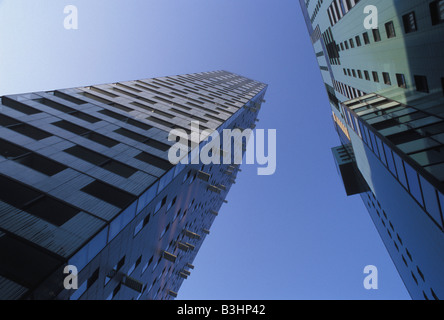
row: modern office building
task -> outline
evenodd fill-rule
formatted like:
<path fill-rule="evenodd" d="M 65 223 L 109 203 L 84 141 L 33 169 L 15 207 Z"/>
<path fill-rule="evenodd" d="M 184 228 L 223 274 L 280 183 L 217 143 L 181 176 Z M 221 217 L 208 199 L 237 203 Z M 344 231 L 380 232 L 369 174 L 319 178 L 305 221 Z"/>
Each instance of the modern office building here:
<path fill-rule="evenodd" d="M 332 150 L 348 196 L 359 193 L 412 299 L 444 299 L 444 242 L 443 227 L 444 189 L 444 0 L 438 0 L 299 0 L 329 98 L 334 125 L 339 135 L 341 146 Z M 364 26 L 365 19 L 376 25 L 369 29 Z"/>
<path fill-rule="evenodd" d="M 200 132 L 236 128 L 254 128 L 267 85 L 224 71 L 217 71 L 133 81 L 62 90 L 5 96 L 1 97 L 0 129 L 0 299 L 174 299 L 182 283 L 192 272 L 194 259 L 239 172 L 239 165 L 223 164 L 179 163 L 175 165 L 169 161 L 168 152 L 177 143 L 168 139 L 171 129 L 181 129 L 188 134 L 192 133 L 190 123 L 199 121 Z M 190 161 L 208 141 L 205 135 L 195 137 L 191 136 L 192 142 L 185 146 L 189 152 L 186 156 Z M 78 270 L 78 289 L 65 289 L 75 283 L 67 267 Z"/>

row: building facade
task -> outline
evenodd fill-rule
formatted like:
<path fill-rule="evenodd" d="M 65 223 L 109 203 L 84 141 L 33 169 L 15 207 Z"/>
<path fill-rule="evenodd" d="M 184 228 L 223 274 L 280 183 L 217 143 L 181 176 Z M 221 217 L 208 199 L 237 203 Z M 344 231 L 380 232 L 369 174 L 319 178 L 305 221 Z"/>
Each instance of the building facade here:
<path fill-rule="evenodd" d="M 299 0 L 328 95 L 334 124 L 342 145 L 332 150 L 348 196 L 359 193 L 412 299 L 444 299 L 444 238 L 443 234 L 444 186 L 444 0 L 412 0 L 406 1 L 387 0 Z M 368 30 L 365 25 L 365 21 L 377 24 Z"/>
<path fill-rule="evenodd" d="M 0 101 L 0 299 L 174 299 L 182 283 L 192 272 L 194 259 L 236 178 L 240 165 L 223 164 L 179 163 L 174 165 L 169 161 L 168 152 L 176 143 L 167 137 L 174 128 L 191 135 L 190 123 L 198 121 L 201 130 L 220 131 L 225 129 L 254 127 L 267 85 L 224 71 L 217 71 L 133 81 L 62 90 L 5 96 Z M 192 143 L 186 145 L 189 160 L 208 142 L 205 135 L 190 137 Z M 73 266 L 77 271 L 78 289 L 65 289 L 73 285 L 72 274 Z"/>

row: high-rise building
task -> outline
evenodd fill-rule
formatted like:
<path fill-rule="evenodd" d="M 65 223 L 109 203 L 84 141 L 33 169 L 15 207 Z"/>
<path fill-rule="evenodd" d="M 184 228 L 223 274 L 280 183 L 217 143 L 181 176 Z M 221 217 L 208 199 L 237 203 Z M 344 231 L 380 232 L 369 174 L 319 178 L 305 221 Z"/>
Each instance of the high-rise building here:
<path fill-rule="evenodd" d="M 443 230 L 444 186 L 444 0 L 411 0 L 407 1 L 387 0 L 299 0 L 330 102 L 334 124 L 342 145 L 332 150 L 348 196 L 359 193 L 412 299 L 433 299 L 444 298 L 444 242 Z"/>
<path fill-rule="evenodd" d="M 254 127 L 267 85 L 224 71 L 217 71 L 132 81 L 63 90 L 4 96 L 0 99 L 0 299 L 173 299 L 194 267 L 192 263 L 238 173 L 239 165 L 225 164 L 179 163 L 175 165 L 168 160 L 169 149 L 177 143 L 168 139 L 171 129 L 181 129 L 188 134 L 192 133 L 190 123 L 198 120 L 201 130 L 245 129 Z M 206 135 L 191 136 L 192 141 L 185 146 L 190 161 L 207 142 Z M 66 289 L 75 284 L 76 280 L 79 289 Z M 73 270 L 79 273 L 73 280 Z"/>

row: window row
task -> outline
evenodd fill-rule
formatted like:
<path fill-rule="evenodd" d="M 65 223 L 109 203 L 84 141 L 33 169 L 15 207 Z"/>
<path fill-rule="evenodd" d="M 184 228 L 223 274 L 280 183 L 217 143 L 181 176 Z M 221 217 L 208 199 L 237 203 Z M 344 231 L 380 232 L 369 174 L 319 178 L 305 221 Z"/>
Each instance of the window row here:
<path fill-rule="evenodd" d="M 428 214 L 437 225 L 442 229 L 443 227 L 441 208 L 444 208 L 444 195 L 440 192 L 408 163 L 402 159 L 402 157 L 395 152 L 376 134 L 358 117 L 346 107 L 342 105 L 342 111 L 348 124 L 364 142 L 389 171 L 412 196 L 416 201 Z"/>

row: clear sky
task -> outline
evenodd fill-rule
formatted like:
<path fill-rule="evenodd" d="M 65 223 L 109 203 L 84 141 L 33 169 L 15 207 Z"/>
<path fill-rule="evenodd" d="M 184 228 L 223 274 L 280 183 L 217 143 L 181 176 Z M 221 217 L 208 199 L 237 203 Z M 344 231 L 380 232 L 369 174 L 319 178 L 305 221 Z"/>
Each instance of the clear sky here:
<path fill-rule="evenodd" d="M 258 128 L 277 129 L 277 170 L 273 176 L 258 176 L 254 165 L 245 165 L 218 216 L 194 263 L 196 267 L 179 292 L 178 299 L 409 299 L 407 292 L 359 196 L 347 197 L 335 167 L 330 148 L 340 144 L 333 127 L 330 107 L 299 5 L 297 0 L 77 0 L 0 0 L 0 95 L 56 89 L 154 77 L 223 69 L 269 84 L 265 103 L 259 114 Z M 64 30 L 64 7 L 70 4 L 77 5 L 79 12 L 79 30 Z M 375 265 L 379 272 L 379 289 L 371 291 L 363 289 L 365 265 Z"/>

